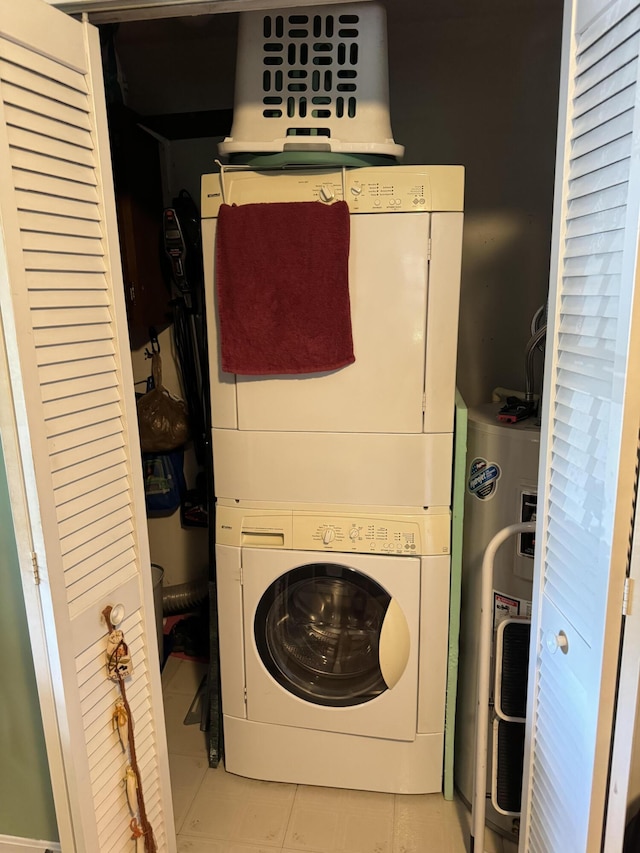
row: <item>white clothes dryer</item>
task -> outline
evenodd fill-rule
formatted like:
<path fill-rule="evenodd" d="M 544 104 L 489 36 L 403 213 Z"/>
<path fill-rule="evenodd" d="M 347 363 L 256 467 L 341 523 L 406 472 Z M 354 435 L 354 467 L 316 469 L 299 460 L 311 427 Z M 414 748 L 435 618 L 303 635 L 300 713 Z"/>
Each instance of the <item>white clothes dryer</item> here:
<path fill-rule="evenodd" d="M 217 507 L 217 568 L 220 656 L 226 769 L 240 775 L 269 780 L 400 793 L 434 792 L 441 790 L 447 655 L 449 579 L 449 512 L 417 511 L 404 516 L 336 506 L 322 511 L 225 504 L 223 500 Z"/>
<path fill-rule="evenodd" d="M 247 501 L 390 506 L 450 506 L 452 445 L 462 234 L 464 169 L 456 166 L 395 166 L 346 169 L 297 169 L 259 172 L 225 169 L 223 173 L 202 176 L 202 224 L 212 412 L 214 475 L 217 497 Z M 355 363 L 333 372 L 290 376 L 242 376 L 222 371 L 215 294 L 215 245 L 220 204 L 313 201 L 329 204 L 343 198 L 350 209 L 349 287 Z"/>

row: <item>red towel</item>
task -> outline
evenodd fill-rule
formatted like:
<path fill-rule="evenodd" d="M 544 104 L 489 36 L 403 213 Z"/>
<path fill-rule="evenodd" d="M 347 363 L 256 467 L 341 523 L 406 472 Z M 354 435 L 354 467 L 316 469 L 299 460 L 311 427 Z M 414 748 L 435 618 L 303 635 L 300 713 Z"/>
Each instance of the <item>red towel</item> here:
<path fill-rule="evenodd" d="M 216 249 L 216 281 L 223 371 L 244 375 L 297 374 L 336 370 L 354 362 L 348 283 L 349 227 L 349 209 L 345 201 L 326 206 L 318 202 L 222 205 L 219 212 Z"/>

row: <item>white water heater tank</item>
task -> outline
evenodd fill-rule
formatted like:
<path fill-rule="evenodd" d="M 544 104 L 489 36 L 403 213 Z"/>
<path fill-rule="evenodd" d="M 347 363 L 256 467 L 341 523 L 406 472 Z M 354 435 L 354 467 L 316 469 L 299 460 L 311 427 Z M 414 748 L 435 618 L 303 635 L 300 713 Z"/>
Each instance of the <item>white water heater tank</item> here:
<path fill-rule="evenodd" d="M 459 679 L 456 730 L 455 783 L 464 800 L 471 804 L 473 793 L 473 774 L 477 685 L 477 654 L 479 639 L 482 558 L 488 543 L 499 530 L 517 521 L 535 521 L 540 431 L 534 418 L 510 424 L 498 422 L 497 416 L 500 405 L 496 403 L 469 409 L 464 524 Z M 498 761 L 497 724 L 490 723 L 487 790 L 492 796 L 487 802 L 487 823 L 494 829 L 510 837 L 517 831 L 520 793 L 519 767 L 522 759 L 518 745 L 525 726 L 502 726 L 509 731 L 500 744 L 500 765 Z M 532 587 L 534 534 L 527 534 L 509 538 L 497 552 L 494 565 L 494 639 L 501 621 L 529 618 Z M 515 677 L 517 694 L 522 698 L 522 690 L 526 688 L 526 660 L 520 672 L 509 672 L 509 678 Z"/>

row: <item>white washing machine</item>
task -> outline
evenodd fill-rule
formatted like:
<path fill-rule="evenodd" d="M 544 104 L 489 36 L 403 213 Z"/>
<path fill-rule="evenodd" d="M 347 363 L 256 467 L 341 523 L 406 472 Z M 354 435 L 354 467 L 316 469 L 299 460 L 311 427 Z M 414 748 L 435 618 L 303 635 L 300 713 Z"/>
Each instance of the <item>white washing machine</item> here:
<path fill-rule="evenodd" d="M 448 511 L 416 510 L 397 516 L 392 509 L 339 507 L 291 509 L 284 506 L 245 506 L 222 500 L 217 504 L 216 545 L 221 673 L 226 769 L 232 773 L 267 780 L 401 793 L 423 793 L 441 791 L 448 628 L 450 517 Z"/>
<path fill-rule="evenodd" d="M 234 171 L 202 176 L 202 204 L 206 302 L 209 343 L 214 470 L 217 497 L 248 501 L 389 506 L 450 506 L 452 443 L 463 213 L 463 167 L 392 166 L 349 169 L 298 169 L 274 172 Z M 349 284 L 355 363 L 330 373 L 260 377 L 235 375 L 221 370 L 215 294 L 215 247 L 217 215 L 222 202 L 239 205 L 258 202 L 317 201 L 328 204 L 344 198 L 350 209 Z"/>

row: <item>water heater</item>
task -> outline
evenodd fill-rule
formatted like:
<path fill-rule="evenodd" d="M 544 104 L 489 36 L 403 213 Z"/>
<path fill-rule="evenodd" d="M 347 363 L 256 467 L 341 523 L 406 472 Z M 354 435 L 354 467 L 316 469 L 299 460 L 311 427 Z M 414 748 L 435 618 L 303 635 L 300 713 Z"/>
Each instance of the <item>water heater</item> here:
<path fill-rule="evenodd" d="M 507 425 L 496 420 L 500 404 L 496 403 L 469 409 L 463 546 L 462 597 L 456 741 L 455 782 L 462 797 L 468 804 L 472 802 L 477 684 L 477 655 L 480 625 L 481 567 L 484 552 L 489 542 L 498 531 L 514 522 L 535 520 L 540 430 L 534 418 Z M 517 833 L 519 823 L 530 609 L 533 571 L 534 534 L 510 537 L 499 549 L 494 564 L 493 601 L 494 640 L 492 654 L 492 709 L 489 735 L 487 823 L 494 829 L 510 837 Z"/>

